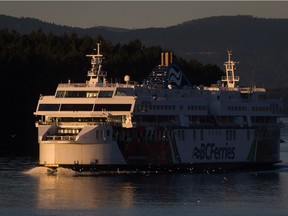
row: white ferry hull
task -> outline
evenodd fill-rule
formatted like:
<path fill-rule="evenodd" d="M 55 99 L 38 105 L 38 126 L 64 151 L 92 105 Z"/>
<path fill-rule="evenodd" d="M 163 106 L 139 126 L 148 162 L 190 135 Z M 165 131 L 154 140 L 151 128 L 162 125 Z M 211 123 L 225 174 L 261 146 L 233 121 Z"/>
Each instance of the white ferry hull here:
<path fill-rule="evenodd" d="M 40 141 L 40 158 L 39 165 L 49 167 L 68 167 L 80 171 L 86 170 L 93 171 L 113 170 L 116 171 L 134 171 L 138 170 L 147 171 L 172 170 L 177 171 L 191 171 L 212 169 L 215 170 L 220 170 L 258 167 L 276 164 L 280 162 L 279 148 L 280 144 L 279 130 L 265 128 L 266 133 L 275 135 L 269 137 L 258 131 L 261 129 L 243 128 L 237 128 L 233 129 L 229 128 L 203 128 L 177 129 L 157 128 L 159 137 L 157 138 L 151 138 L 140 135 L 148 134 L 147 130 L 152 128 L 139 127 L 134 129 L 114 128 L 114 132 L 117 131 L 117 142 L 114 137 L 107 141 L 100 142 L 95 138 L 95 134 L 91 134 L 89 140 L 96 139 L 91 143 L 86 143 L 74 141 L 58 141 L 54 140 L 46 141 Z"/>
<path fill-rule="evenodd" d="M 95 144 L 73 143 L 75 144 L 69 143 L 40 143 L 40 163 L 47 166 L 52 165 L 83 164 L 89 165 L 97 164 L 100 160 L 102 164 L 126 164 L 126 163 L 116 143 Z"/>

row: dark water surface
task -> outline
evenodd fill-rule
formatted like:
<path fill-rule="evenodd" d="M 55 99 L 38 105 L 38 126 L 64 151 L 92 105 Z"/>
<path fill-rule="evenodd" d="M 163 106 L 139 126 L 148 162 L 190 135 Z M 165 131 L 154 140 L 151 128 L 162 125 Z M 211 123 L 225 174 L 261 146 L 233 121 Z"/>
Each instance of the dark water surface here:
<path fill-rule="evenodd" d="M 262 171 L 249 171 L 222 173 L 182 174 L 133 174 L 101 176 L 88 173 L 77 174 L 67 169 L 60 169 L 57 175 L 46 175 L 46 168 L 34 167 L 38 159 L 27 157 L 0 157 L 0 215 L 129 215 L 214 215 L 268 215 L 288 215 L 288 142 L 281 143 L 281 158 L 283 162 L 275 169 Z M 283 139 L 288 140 L 288 127 L 283 130 Z"/>

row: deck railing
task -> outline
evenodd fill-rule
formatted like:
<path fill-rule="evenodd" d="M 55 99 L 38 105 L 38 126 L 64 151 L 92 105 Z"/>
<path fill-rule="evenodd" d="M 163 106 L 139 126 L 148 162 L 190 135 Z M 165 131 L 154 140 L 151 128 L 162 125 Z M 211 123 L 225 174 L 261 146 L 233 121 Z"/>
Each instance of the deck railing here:
<path fill-rule="evenodd" d="M 71 135 L 67 136 L 54 135 L 52 136 L 47 136 L 46 139 L 47 140 L 63 141 L 71 141 L 76 140 L 76 136 L 69 136 Z"/>
<path fill-rule="evenodd" d="M 131 82 L 127 84 L 119 83 L 107 83 L 100 87 L 118 87 L 133 88 L 138 85 L 136 82 Z M 86 83 L 62 83 L 58 84 L 58 87 L 89 87 L 89 83 L 88 82 Z"/>

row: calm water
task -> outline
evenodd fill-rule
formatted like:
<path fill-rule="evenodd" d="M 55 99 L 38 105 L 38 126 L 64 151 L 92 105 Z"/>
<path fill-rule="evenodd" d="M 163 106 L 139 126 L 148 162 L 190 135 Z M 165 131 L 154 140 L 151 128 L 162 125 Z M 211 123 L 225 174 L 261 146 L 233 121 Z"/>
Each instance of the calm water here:
<path fill-rule="evenodd" d="M 283 162 L 277 169 L 262 171 L 253 171 L 211 174 L 207 173 L 197 174 L 155 174 L 151 175 L 139 174 L 134 174 L 107 176 L 99 176 L 86 173 L 78 175 L 69 170 L 60 169 L 58 175 L 47 175 L 45 168 L 34 168 L 36 160 L 28 157 L 22 158 L 0 158 L 0 215 L 104 215 L 204 215 L 254 215 L 288 215 L 288 142 L 281 143 L 281 158 Z M 288 141 L 288 126 L 283 132 L 282 138 Z"/>

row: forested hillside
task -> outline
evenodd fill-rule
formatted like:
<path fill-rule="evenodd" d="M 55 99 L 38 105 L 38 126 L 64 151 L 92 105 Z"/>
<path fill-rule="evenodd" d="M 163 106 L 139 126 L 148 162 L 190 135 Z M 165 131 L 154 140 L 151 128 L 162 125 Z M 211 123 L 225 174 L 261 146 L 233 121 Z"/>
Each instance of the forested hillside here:
<path fill-rule="evenodd" d="M 206 64 L 217 64 L 222 70 L 223 64 L 227 57 L 226 49 L 231 49 L 233 53 L 233 59 L 238 62 L 236 74 L 241 77 L 240 83 L 243 85 L 255 85 L 276 88 L 288 87 L 288 45 L 287 41 L 288 35 L 288 19 L 268 19 L 249 16 L 227 16 L 211 17 L 190 21 L 173 26 L 162 28 L 130 29 L 126 29 L 98 26 L 86 29 L 57 25 L 30 18 L 17 18 L 0 15 L 0 29 L 6 28 L 10 30 L 14 30 L 23 35 L 31 34 L 41 28 L 45 34 L 53 33 L 58 36 L 75 33 L 80 38 L 88 36 L 94 38 L 100 35 L 114 44 L 120 43 L 127 44 L 131 41 L 140 40 L 143 46 L 148 47 L 158 45 L 164 49 L 173 51 L 177 56 L 189 61 L 193 59 Z"/>
<path fill-rule="evenodd" d="M 69 34 L 65 33 L 61 36 L 50 33 L 45 33 L 41 30 L 36 31 L 29 34 L 21 34 L 15 31 L 11 31 L 3 28 L 0 32 L 0 50 L 1 96 L 2 120 L 3 126 L 1 130 L 1 150 L 0 154 L 14 153 L 29 154 L 38 154 L 37 133 L 34 123 L 36 119 L 33 115 L 40 94 L 53 94 L 59 82 L 67 82 L 69 78 L 73 82 L 84 82 L 86 79 L 86 74 L 90 66 L 90 59 L 86 58 L 86 54 L 90 54 L 96 46 L 96 42 L 101 42 L 101 50 L 106 58 L 103 67 L 108 73 L 107 81 L 111 80 L 119 82 L 124 82 L 124 76 L 127 74 L 135 81 L 141 82 L 156 65 L 160 64 L 160 60 L 161 52 L 170 50 L 164 50 L 159 46 L 154 46 L 144 47 L 140 40 L 135 40 L 131 41 L 126 44 L 114 44 L 110 41 L 106 40 L 100 36 L 93 38 L 87 36 L 79 38 L 75 33 Z M 174 56 L 174 61 L 187 75 L 193 84 L 197 85 L 202 84 L 208 85 L 217 82 L 224 73 L 218 66 L 209 64 L 205 65 L 195 60 L 187 61 L 175 55 Z"/>

